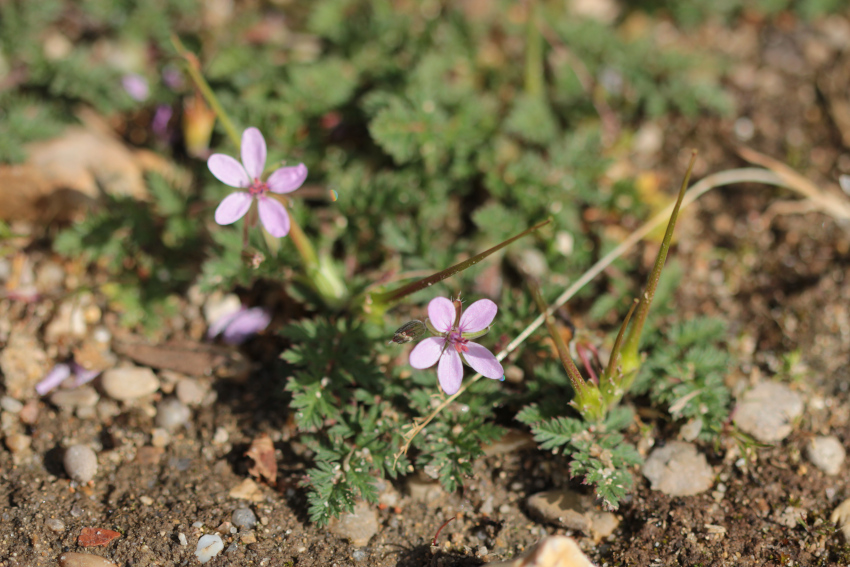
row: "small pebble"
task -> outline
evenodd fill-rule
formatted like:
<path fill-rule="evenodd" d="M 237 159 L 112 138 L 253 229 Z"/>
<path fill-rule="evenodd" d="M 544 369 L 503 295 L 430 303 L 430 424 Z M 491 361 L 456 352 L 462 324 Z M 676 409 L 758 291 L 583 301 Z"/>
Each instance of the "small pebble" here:
<path fill-rule="evenodd" d="M 115 564 L 100 556 L 89 554 L 68 552 L 62 554 L 59 558 L 59 565 L 62 567 L 115 567 Z"/>
<path fill-rule="evenodd" d="M 157 406 L 156 425 L 168 431 L 175 431 L 186 424 L 191 417 L 191 410 L 176 398 L 168 398 L 161 401 Z"/>
<path fill-rule="evenodd" d="M 81 517 L 85 512 L 80 506 L 75 504 L 72 508 L 71 507 L 70 513 L 72 517 L 77 518 Z"/>
<path fill-rule="evenodd" d="M 358 502 L 351 513 L 344 513 L 339 518 L 332 520 L 329 526 L 329 531 L 340 537 L 347 539 L 356 547 L 361 547 L 366 546 L 378 530 L 378 521 L 377 514 L 374 508 L 365 502 Z"/>
<path fill-rule="evenodd" d="M 176 385 L 176 393 L 177 397 L 180 401 L 188 406 L 196 406 L 201 404 L 209 391 L 209 387 L 208 383 L 196 379 L 188 378 L 183 378 L 178 381 Z"/>
<path fill-rule="evenodd" d="M 14 414 L 18 414 L 24 408 L 23 403 L 14 398 L 7 396 L 3 396 L 0 400 L 0 407 L 4 410 Z"/>
<path fill-rule="evenodd" d="M 107 370 L 102 374 L 101 383 L 104 391 L 113 399 L 121 401 L 130 401 L 156 392 L 159 388 L 159 380 L 151 369 L 144 367 L 120 367 Z"/>
<path fill-rule="evenodd" d="M 171 441 L 171 437 L 170 433 L 166 430 L 162 428 L 153 428 L 151 436 L 151 444 L 153 447 L 162 448 L 166 447 Z"/>
<path fill-rule="evenodd" d="M 204 564 L 217 555 L 225 548 L 221 537 L 217 534 L 209 534 L 201 537 L 198 542 L 195 554 L 201 564 Z"/>
<path fill-rule="evenodd" d="M 60 389 L 51 394 L 50 398 L 50 402 L 60 408 L 71 409 L 86 407 L 95 407 L 100 398 L 96 391 L 91 386 L 83 386 L 73 389 Z"/>
<path fill-rule="evenodd" d="M 352 560 L 356 563 L 361 563 L 365 562 L 368 557 L 367 553 L 361 549 L 356 549 L 352 554 Z"/>
<path fill-rule="evenodd" d="M 218 427 L 215 432 L 212 441 L 213 445 L 222 445 L 228 442 L 229 438 L 229 434 L 227 430 L 223 427 Z"/>
<path fill-rule="evenodd" d="M 56 533 L 60 533 L 64 532 L 65 528 L 65 523 L 58 519 L 51 519 L 53 518 L 45 520 L 45 527 L 51 531 Z"/>
<path fill-rule="evenodd" d="M 232 524 L 240 528 L 247 530 L 253 529 L 257 522 L 257 518 L 254 512 L 249 507 L 244 507 L 235 509 L 232 514 Z"/>
<path fill-rule="evenodd" d="M 147 506 L 151 506 L 154 502 L 154 500 L 150 497 L 146 495 L 142 495 L 139 499 L 142 504 Z"/>
<path fill-rule="evenodd" d="M 752 435 L 759 441 L 765 443 L 774 443 L 782 440 L 792 432 L 794 420 L 803 412 L 804 402 L 801 395 L 784 384 L 766 381 L 758 384 L 751 390 L 745 393 L 739 402 L 734 415 L 735 424 L 743 431 Z"/>
<path fill-rule="evenodd" d="M 18 454 L 26 451 L 31 447 L 32 438 L 26 435 L 18 434 L 7 435 L 5 439 L 5 443 L 8 449 L 13 453 Z"/>
<path fill-rule="evenodd" d="M 178 533 L 178 540 L 181 546 L 186 546 L 188 545 L 188 541 L 186 536 L 182 533 Z"/>
<path fill-rule="evenodd" d="M 654 450 L 643 465 L 642 471 L 645 477 L 650 480 L 653 490 L 658 490 L 670 496 L 688 496 L 698 494 L 707 490 L 711 487 L 714 481 L 714 474 L 704 455 L 698 452 L 694 445 L 680 441 L 671 441 L 663 447 Z"/>
<path fill-rule="evenodd" d="M 810 461 L 820 469 L 829 475 L 837 475 L 840 471 L 846 456 L 846 450 L 838 438 L 834 436 L 819 436 L 812 439 L 807 448 L 807 454 Z"/>
<path fill-rule="evenodd" d="M 97 472 L 98 465 L 96 453 L 86 445 L 74 445 L 65 450 L 63 462 L 67 474 L 74 480 L 81 483 L 85 483 L 93 479 Z"/>

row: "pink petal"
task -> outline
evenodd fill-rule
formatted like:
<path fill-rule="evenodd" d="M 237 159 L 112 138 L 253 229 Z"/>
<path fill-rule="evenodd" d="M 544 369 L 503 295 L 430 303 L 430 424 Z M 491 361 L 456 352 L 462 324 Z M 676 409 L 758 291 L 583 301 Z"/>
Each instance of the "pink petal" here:
<path fill-rule="evenodd" d="M 465 309 L 460 319 L 459 330 L 462 332 L 477 332 L 485 329 L 491 324 L 497 312 L 497 305 L 492 301 L 488 299 L 482 299 L 475 302 Z"/>
<path fill-rule="evenodd" d="M 249 209 L 252 201 L 251 195 L 246 192 L 234 192 L 221 201 L 215 212 L 215 221 L 220 225 L 228 225 L 234 223 L 245 215 Z"/>
<path fill-rule="evenodd" d="M 430 337 L 421 341 L 411 352 L 409 358 L 409 362 L 412 367 L 418 369 L 425 369 L 430 367 L 437 363 L 443 350 L 446 340 L 442 337 Z"/>
<path fill-rule="evenodd" d="M 252 127 L 247 129 L 243 132 L 241 144 L 241 152 L 242 162 L 249 176 L 253 179 L 257 179 L 261 177 L 264 169 L 267 156 L 266 144 L 262 134 L 257 128 Z"/>
<path fill-rule="evenodd" d="M 35 388 L 38 394 L 43 396 L 53 390 L 66 379 L 71 375 L 71 367 L 67 364 L 57 364 L 50 370 L 43 380 L 36 384 Z"/>
<path fill-rule="evenodd" d="M 443 390 L 449 395 L 453 395 L 459 390 L 463 376 L 463 367 L 461 359 L 457 351 L 453 348 L 449 347 L 444 352 L 440 359 L 437 372 L 440 384 Z"/>
<path fill-rule="evenodd" d="M 504 374 L 503 367 L 493 354 L 486 348 L 476 343 L 468 342 L 466 344 L 468 351 L 464 353 L 464 358 L 469 365 L 477 372 L 488 378 L 492 379 L 501 380 Z"/>
<path fill-rule="evenodd" d="M 75 379 L 73 385 L 74 387 L 78 387 L 91 381 L 102 373 L 100 370 L 88 370 L 75 362 L 73 365 L 73 370 L 75 375 Z"/>
<path fill-rule="evenodd" d="M 248 187 L 251 183 L 242 165 L 234 158 L 230 156 L 222 154 L 214 154 L 208 158 L 208 167 L 215 177 L 227 185 L 238 188 L 243 188 Z"/>
<path fill-rule="evenodd" d="M 272 192 L 282 194 L 291 192 L 299 188 L 305 182 L 308 172 L 306 166 L 302 163 L 296 166 L 279 168 L 270 175 L 267 181 L 267 185 Z"/>
<path fill-rule="evenodd" d="M 428 306 L 428 313 L 431 324 L 437 331 L 446 333 L 452 330 L 456 315 L 456 311 L 453 302 L 446 298 L 438 297 L 432 300 Z"/>
<path fill-rule="evenodd" d="M 222 333 L 227 326 L 231 324 L 234 319 L 241 313 L 244 308 L 240 307 L 237 311 L 231 312 L 224 315 L 215 320 L 208 328 L 207 337 L 208 339 L 212 339 Z"/>
<path fill-rule="evenodd" d="M 290 222 L 288 214 L 285 208 L 280 202 L 273 198 L 262 196 L 258 200 L 259 216 L 262 223 L 266 230 L 274 237 L 280 238 L 286 236 L 290 229 Z"/>
<path fill-rule="evenodd" d="M 223 340 L 229 344 L 241 344 L 251 336 L 267 328 L 271 320 L 271 315 L 261 307 L 255 307 L 253 308 L 240 310 L 223 331 Z"/>

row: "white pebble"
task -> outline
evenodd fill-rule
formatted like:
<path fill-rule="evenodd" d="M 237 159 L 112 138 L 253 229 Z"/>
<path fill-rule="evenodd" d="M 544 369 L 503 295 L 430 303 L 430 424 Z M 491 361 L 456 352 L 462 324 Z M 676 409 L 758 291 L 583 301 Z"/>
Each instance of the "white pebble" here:
<path fill-rule="evenodd" d="M 157 407 L 156 425 L 168 431 L 174 431 L 185 425 L 191 417 L 191 410 L 188 408 L 176 398 L 167 398 L 159 403 Z"/>
<path fill-rule="evenodd" d="M 81 553 L 68 552 L 62 554 L 59 558 L 59 563 L 61 567 L 115 567 L 115 564 L 102 557 L 96 555 Z"/>
<path fill-rule="evenodd" d="M 123 401 L 130 401 L 156 392 L 159 388 L 159 381 L 151 369 L 143 367 L 122 367 L 106 370 L 102 376 L 101 383 L 104 390 L 112 399 Z"/>
<path fill-rule="evenodd" d="M 834 436 L 819 436 L 812 439 L 807 448 L 807 453 L 810 461 L 820 469 L 829 475 L 837 475 L 840 471 L 843 463 L 846 457 L 846 450 L 838 438 Z"/>
<path fill-rule="evenodd" d="M 186 546 L 188 545 L 188 541 L 184 533 L 178 533 L 178 540 L 181 546 Z"/>
<path fill-rule="evenodd" d="M 224 549 L 224 545 L 221 537 L 217 534 L 210 534 L 202 536 L 199 540 L 195 554 L 201 564 L 204 564 L 214 557 Z"/>
<path fill-rule="evenodd" d="M 74 445 L 65 450 L 63 462 L 67 474 L 74 480 L 83 483 L 85 483 L 93 479 L 97 472 L 98 465 L 96 453 L 86 445 Z"/>
<path fill-rule="evenodd" d="M 0 408 L 13 414 L 17 414 L 21 411 L 23 407 L 23 403 L 14 398 L 7 396 L 3 396 L 0 400 Z"/>
<path fill-rule="evenodd" d="M 59 533 L 64 532 L 65 528 L 65 524 L 61 520 L 55 519 L 49 519 L 45 521 L 45 527 L 54 532 Z"/>

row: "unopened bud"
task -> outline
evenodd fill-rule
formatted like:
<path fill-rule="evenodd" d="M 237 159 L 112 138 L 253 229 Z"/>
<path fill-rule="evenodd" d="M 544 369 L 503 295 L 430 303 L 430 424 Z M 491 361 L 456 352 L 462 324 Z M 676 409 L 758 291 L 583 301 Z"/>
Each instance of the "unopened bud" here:
<path fill-rule="evenodd" d="M 413 320 L 406 323 L 398 329 L 395 332 L 392 339 L 388 343 L 404 344 L 418 339 L 424 335 L 426 331 L 426 325 L 421 321 L 417 320 Z"/>

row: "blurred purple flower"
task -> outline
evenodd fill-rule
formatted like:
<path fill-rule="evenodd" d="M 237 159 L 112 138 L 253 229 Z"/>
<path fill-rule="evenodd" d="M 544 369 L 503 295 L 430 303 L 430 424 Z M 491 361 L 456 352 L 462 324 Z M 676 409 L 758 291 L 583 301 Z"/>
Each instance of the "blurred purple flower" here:
<path fill-rule="evenodd" d="M 162 78 L 165 85 L 173 90 L 180 90 L 184 84 L 184 80 L 182 72 L 180 70 L 173 67 L 167 67 L 162 72 Z"/>
<path fill-rule="evenodd" d="M 282 237 L 287 235 L 290 229 L 290 220 L 285 207 L 277 200 L 267 195 L 269 191 L 280 194 L 288 193 L 300 187 L 307 177 L 307 169 L 302 162 L 295 166 L 279 168 L 272 173 L 265 182 L 260 179 L 264 170 L 267 154 L 265 140 L 258 129 L 251 127 L 243 132 L 241 147 L 241 163 L 234 158 L 223 154 L 213 154 L 208 160 L 208 167 L 215 177 L 227 185 L 248 190 L 233 192 L 220 203 L 215 212 L 215 221 L 221 225 L 232 224 L 244 216 L 248 211 L 254 199 L 257 200 L 260 220 L 268 232 L 275 237 Z"/>
<path fill-rule="evenodd" d="M 221 334 L 224 341 L 229 344 L 241 344 L 251 336 L 267 328 L 271 320 L 271 315 L 264 309 L 260 307 L 248 308 L 242 307 L 235 312 L 222 316 L 211 325 L 207 334 L 208 338 L 212 338 Z"/>
<path fill-rule="evenodd" d="M 36 384 L 35 388 L 38 394 L 43 396 L 50 392 L 56 388 L 73 374 L 75 379 L 71 387 L 78 387 L 96 378 L 102 372 L 98 370 L 87 370 L 75 362 L 69 364 L 65 363 L 56 364 L 48 373 L 43 380 Z"/>
<path fill-rule="evenodd" d="M 171 132 L 168 127 L 174 111 L 170 105 L 159 105 L 156 109 L 154 116 L 151 123 L 151 127 L 154 134 L 161 140 L 166 143 L 170 141 L 171 136 Z"/>
<path fill-rule="evenodd" d="M 439 362 L 437 371 L 440 384 L 446 394 L 453 395 L 460 389 L 463 373 L 463 362 L 487 378 L 502 380 L 504 373 L 501 364 L 488 349 L 470 340 L 486 333 L 497 312 L 497 307 L 494 302 L 487 299 L 476 301 L 460 316 L 459 322 L 455 324 L 457 313 L 453 302 L 446 298 L 438 297 L 429 302 L 428 311 L 430 327 L 441 335 L 424 339 L 410 352 L 409 362 L 414 368 L 421 369 L 428 368 Z"/>
<path fill-rule="evenodd" d="M 148 81 L 142 76 L 138 74 L 127 74 L 122 79 L 122 84 L 124 89 L 128 94 L 132 98 L 138 102 L 144 102 L 149 97 L 149 88 Z"/>

